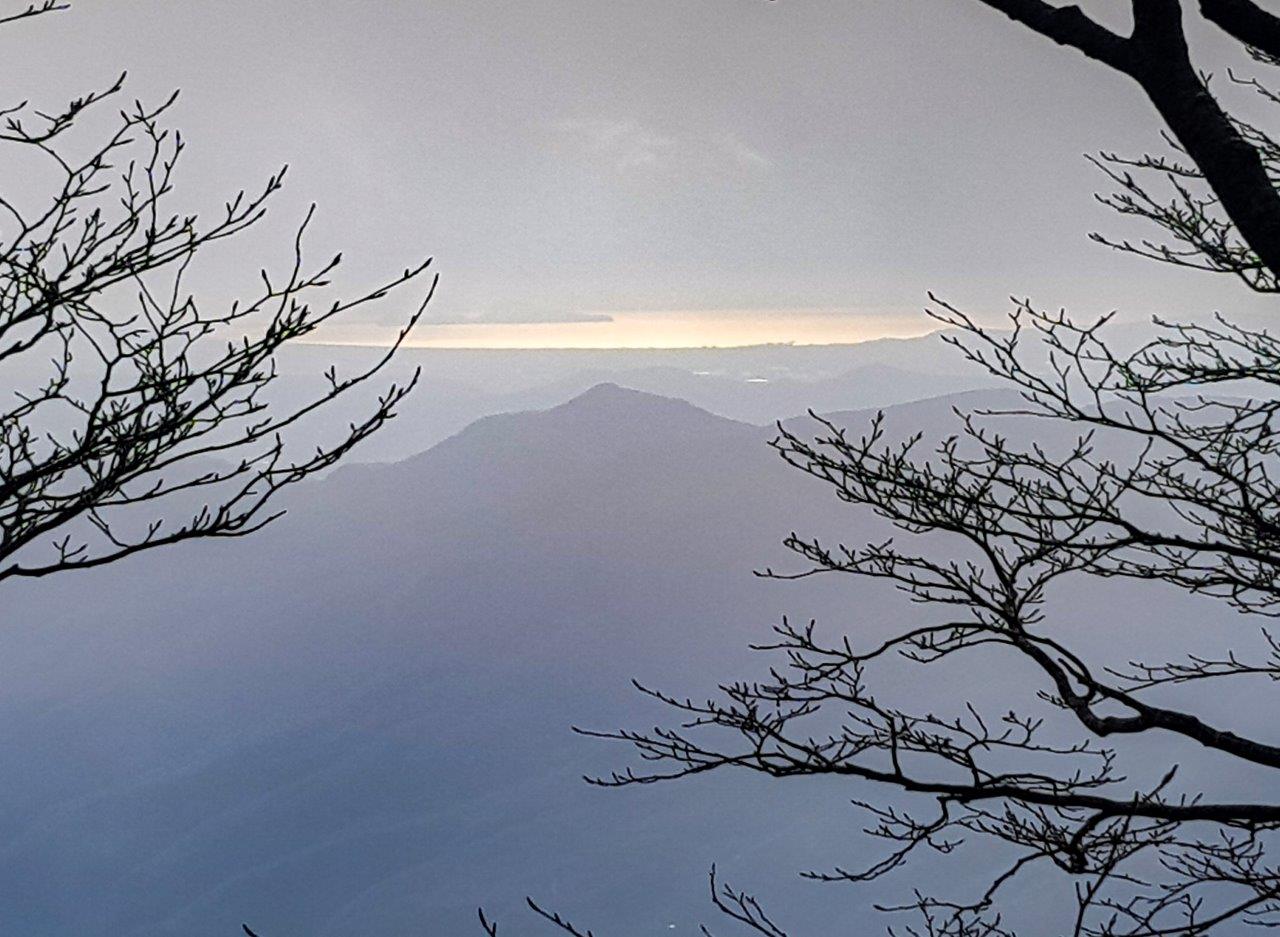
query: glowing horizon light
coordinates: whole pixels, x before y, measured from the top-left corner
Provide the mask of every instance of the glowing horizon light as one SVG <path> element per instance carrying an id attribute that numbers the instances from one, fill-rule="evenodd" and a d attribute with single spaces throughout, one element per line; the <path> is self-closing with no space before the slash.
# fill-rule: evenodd
<path id="1" fill-rule="evenodd" d="M 936 330 L 939 325 L 917 309 L 798 309 L 772 310 L 661 311 L 610 313 L 607 321 L 528 323 L 421 323 L 405 343 L 406 348 L 519 350 L 552 349 L 637 349 L 724 348 L 773 344 L 817 345 L 855 343 L 885 338 L 914 338 Z M 313 336 L 313 343 L 373 346 L 386 346 L 391 341 L 391 332 L 371 326 L 335 325 Z"/>

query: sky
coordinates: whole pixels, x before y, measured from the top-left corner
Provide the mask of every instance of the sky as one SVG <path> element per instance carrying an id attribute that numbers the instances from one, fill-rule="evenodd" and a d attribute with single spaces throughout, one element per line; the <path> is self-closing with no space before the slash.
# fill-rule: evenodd
<path id="1" fill-rule="evenodd" d="M 129 69 L 128 94 L 154 102 L 175 87 L 183 91 L 171 119 L 190 143 L 175 200 L 205 210 L 288 162 L 288 184 L 262 229 L 206 257 L 198 281 L 211 297 L 254 288 L 258 265 L 287 260 L 292 228 L 312 200 L 319 204 L 307 247 L 316 259 L 344 250 L 338 286 L 354 292 L 430 255 L 442 283 L 412 343 L 450 347 L 647 346 L 842 341 L 924 333 L 933 325 L 921 312 L 930 289 L 993 323 L 1017 294 L 1088 316 L 1117 309 L 1123 317 L 1260 312 L 1267 305 L 1227 280 L 1166 269 L 1116 254 L 1087 240 L 1090 230 L 1131 233 L 1092 198 L 1105 182 L 1082 154 L 1108 148 L 1134 154 L 1158 140 L 1158 123 L 1135 87 L 1070 50 L 1061 49 L 970 0 L 275 0 L 75 0 L 73 11 L 10 27 L 0 37 L 4 88 L 48 106 Z M 383 344 L 413 303 L 404 295 L 321 333 L 324 341 Z M 1089 7 L 1122 29 L 1115 0 L 1097 0 Z M 1217 65 L 1215 36 L 1195 36 L 1206 66 Z"/>

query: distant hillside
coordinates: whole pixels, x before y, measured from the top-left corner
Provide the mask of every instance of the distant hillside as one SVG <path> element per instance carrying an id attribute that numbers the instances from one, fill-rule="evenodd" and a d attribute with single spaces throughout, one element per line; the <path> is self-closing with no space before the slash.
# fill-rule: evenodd
<path id="1" fill-rule="evenodd" d="M 9 591 L 6 597 L 0 732 L 6 775 L 0 791 L 0 932 L 98 937 L 229 937 L 247 920 L 265 937 L 381 937 L 472 933 L 478 903 L 503 919 L 505 933 L 539 933 L 519 906 L 527 893 L 607 935 L 695 934 L 708 912 L 704 873 L 711 862 L 770 902 L 797 933 L 831 934 L 865 917 L 874 890 L 822 888 L 796 878 L 796 870 L 873 856 L 848 799 L 867 792 L 844 784 L 773 783 L 729 774 L 630 791 L 591 790 L 578 777 L 620 765 L 628 754 L 571 736 L 569 725 L 650 725 L 665 717 L 630 690 L 631 676 L 683 693 L 709 693 L 717 679 L 762 673 L 765 662 L 745 649 L 784 614 L 867 636 L 913 612 L 890 591 L 828 577 L 787 584 L 752 577 L 753 568 L 795 566 L 778 544 L 792 529 L 854 542 L 880 528 L 780 462 L 765 444 L 773 431 L 717 417 L 683 402 L 604 384 L 555 409 L 488 417 L 412 459 L 393 464 L 347 466 L 295 496 L 290 516 L 254 539 L 174 550 Z M 1170 607 L 1120 584 L 1070 598 L 1066 622 L 1121 644 L 1170 627 Z M 1026 674 L 959 670 L 926 690 L 980 699 L 984 686 L 1018 687 Z M 891 409 L 893 425 L 945 434 L 951 398 Z M 1107 631 L 1118 614 L 1126 631 Z"/>
<path id="2" fill-rule="evenodd" d="M 554 407 L 604 382 L 690 402 L 719 416 L 762 425 L 813 408 L 824 412 L 888 405 L 990 385 L 990 381 L 933 335 L 912 339 L 888 339 L 848 345 L 810 346 L 772 345 L 726 349 L 584 350 L 405 350 L 387 372 L 387 379 L 401 378 L 421 367 L 419 388 L 403 405 L 394 429 L 363 444 L 353 455 L 360 461 L 395 461 L 421 452 L 480 418 L 491 414 Z M 303 346 L 285 350 L 280 391 L 284 399 L 301 399 L 322 389 L 322 372 L 330 363 L 350 372 L 372 361 L 376 351 L 347 346 Z M 351 400 L 308 425 L 309 431 L 320 436 L 346 425 L 361 405 Z"/>

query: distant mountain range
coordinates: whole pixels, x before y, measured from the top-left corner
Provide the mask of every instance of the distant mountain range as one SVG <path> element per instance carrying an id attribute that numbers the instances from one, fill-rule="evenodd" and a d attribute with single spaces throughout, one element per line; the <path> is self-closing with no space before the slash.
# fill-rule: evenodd
<path id="1" fill-rule="evenodd" d="M 394 428 L 368 441 L 353 454 L 359 461 L 395 461 L 421 452 L 480 418 L 492 414 L 553 407 L 603 382 L 662 396 L 683 399 L 714 414 L 745 422 L 767 424 L 811 410 L 832 411 L 884 406 L 992 385 L 992 381 L 943 344 L 938 333 L 914 339 L 888 339 L 857 344 L 816 346 L 769 345 L 734 348 L 574 350 L 437 350 L 405 349 L 387 370 L 387 379 L 400 378 L 421 367 L 420 387 L 403 405 Z M 285 400 L 297 400 L 322 389 L 321 372 L 331 363 L 348 372 L 372 361 L 375 350 L 348 346 L 303 346 L 285 350 L 282 362 L 283 381 L 279 391 Z M 323 436 L 329 426 L 345 426 L 364 404 L 355 400 L 334 408 L 323 420 L 312 422 L 313 431 Z"/>

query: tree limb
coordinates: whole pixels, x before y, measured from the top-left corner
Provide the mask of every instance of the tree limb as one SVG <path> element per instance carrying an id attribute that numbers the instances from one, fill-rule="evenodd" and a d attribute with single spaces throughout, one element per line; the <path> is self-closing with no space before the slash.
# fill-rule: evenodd
<path id="1" fill-rule="evenodd" d="M 1265 10 L 1252 0 L 1199 0 L 1200 11 L 1205 18 L 1241 42 L 1272 57 L 1280 57 L 1280 17 Z"/>

